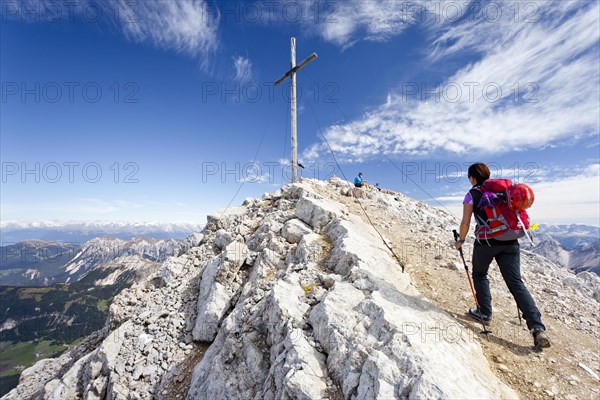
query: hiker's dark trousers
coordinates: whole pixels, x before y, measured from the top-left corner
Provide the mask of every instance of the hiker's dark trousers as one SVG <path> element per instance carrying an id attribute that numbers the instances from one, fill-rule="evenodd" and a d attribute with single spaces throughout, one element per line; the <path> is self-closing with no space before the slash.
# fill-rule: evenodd
<path id="1" fill-rule="evenodd" d="M 541 321 L 541 315 L 531 295 L 521 279 L 520 266 L 520 244 L 500 245 L 489 246 L 485 244 L 474 245 L 472 261 L 473 268 L 472 275 L 477 297 L 481 310 L 482 314 L 492 316 L 491 297 L 488 276 L 488 269 L 493 259 L 495 259 L 507 286 L 514 298 L 525 319 L 530 330 L 546 330 Z"/>

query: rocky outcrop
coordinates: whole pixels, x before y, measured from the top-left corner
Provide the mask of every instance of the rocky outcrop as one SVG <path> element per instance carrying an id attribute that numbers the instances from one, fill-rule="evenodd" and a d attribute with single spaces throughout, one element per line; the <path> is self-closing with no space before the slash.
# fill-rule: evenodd
<path id="1" fill-rule="evenodd" d="M 224 321 L 215 341 L 203 359 L 195 368 L 188 396 L 189 399 L 238 397 L 260 399 L 367 398 L 395 398 L 470 397 L 513 398 L 517 395 L 492 375 L 479 348 L 466 338 L 470 336 L 448 315 L 436 309 L 411 286 L 409 276 L 401 274 L 397 264 L 372 228 L 355 217 L 348 216 L 345 209 L 301 187 L 290 187 L 283 191 L 284 198 L 300 194 L 294 212 L 280 212 L 268 231 L 276 233 L 283 221 L 282 232 L 290 247 L 298 238 L 289 231 L 304 230 L 293 256 L 284 252 L 262 252 L 256 262 L 252 275 L 236 306 Z M 266 247 L 278 248 L 281 236 L 267 236 Z M 456 340 L 448 341 L 439 329 L 456 329 Z M 461 377 L 443 378 L 450 370 Z M 464 379 L 469 379 L 468 388 L 459 383 Z M 437 336 L 438 340 L 426 340 L 428 335 Z M 278 280 L 265 279 L 276 273 Z"/>
<path id="2" fill-rule="evenodd" d="M 558 265 L 566 268 L 569 266 L 570 258 L 570 253 L 561 246 L 561 244 L 550 235 L 546 233 L 537 235 L 534 239 L 535 246 L 531 246 L 528 242 L 523 246 L 533 252 L 553 261 Z"/>
<path id="3" fill-rule="evenodd" d="M 112 262 L 121 258 L 129 258 L 134 259 L 136 256 L 150 261 L 163 262 L 169 256 L 177 252 L 181 242 L 172 239 L 168 240 L 162 240 L 138 238 L 126 241 L 110 237 L 91 239 L 83 245 L 80 250 L 64 268 L 64 275 L 69 277 L 66 282 L 79 280 L 89 272 L 101 265 Z"/>
<path id="4" fill-rule="evenodd" d="M 594 273 L 598 276 L 600 276 L 600 239 L 590 243 L 584 243 L 577 246 L 570 252 L 569 268 L 577 273 L 588 271 Z"/>
<path id="5" fill-rule="evenodd" d="M 204 231 L 186 241 L 185 252 L 164 262 L 159 271 L 115 297 L 105 329 L 99 334 L 98 347 L 69 353 L 56 360 L 46 360 L 25 371 L 20 386 L 7 395 L 6 399 L 46 398 L 125 399 L 177 398 L 200 399 L 242 398 L 255 399 L 496 398 L 518 398 L 517 394 L 494 376 L 473 333 L 419 293 L 374 228 L 325 193 L 337 194 L 348 186 L 335 179 L 328 183 L 311 180 L 287 186 L 258 200 L 246 199 L 243 206 L 223 210 L 209 216 Z M 365 207 L 389 209 L 389 217 L 382 225 L 405 224 L 412 237 L 429 237 L 433 247 L 452 220 L 445 213 L 399 195 L 365 191 Z M 592 290 L 596 284 L 592 281 L 575 290 Z"/>
<path id="6" fill-rule="evenodd" d="M 74 349 L 54 359 L 45 359 L 39 361 L 31 367 L 23 371 L 20 377 L 20 382 L 18 386 L 1 399 L 48 399 L 51 392 L 45 388 L 53 387 L 60 382 L 60 377 L 64 377 L 68 380 L 67 373 L 81 360 L 85 361 L 90 353 L 101 344 L 106 336 L 106 331 L 99 331 L 89 336 L 84 340 Z"/>

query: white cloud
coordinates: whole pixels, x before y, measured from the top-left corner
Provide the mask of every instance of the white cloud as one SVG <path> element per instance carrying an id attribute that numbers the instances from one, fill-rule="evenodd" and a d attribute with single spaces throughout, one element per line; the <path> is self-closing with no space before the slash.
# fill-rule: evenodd
<path id="1" fill-rule="evenodd" d="M 232 57 L 233 61 L 235 70 L 235 78 L 234 78 L 237 82 L 244 83 L 250 81 L 252 78 L 253 73 L 252 72 L 252 63 L 249 59 L 242 56 Z"/>
<path id="2" fill-rule="evenodd" d="M 546 222 L 556 224 L 583 223 L 595 225 L 600 225 L 600 183 L 600 169 L 598 163 L 587 167 L 583 173 L 554 181 L 542 182 L 533 186 L 535 195 L 535 201 L 529 214 L 533 222 Z"/>
<path id="3" fill-rule="evenodd" d="M 418 2 L 413 2 L 409 8 L 407 2 L 399 2 L 395 0 L 351 0 L 330 4 L 330 10 L 325 9 L 321 10 L 321 15 L 318 15 L 316 27 L 319 33 L 324 39 L 340 45 L 348 45 L 359 39 L 374 41 L 383 41 L 402 32 L 407 27 L 415 22 L 416 13 L 419 11 Z"/>
<path id="4" fill-rule="evenodd" d="M 111 214 L 124 211 L 131 211 L 137 209 L 141 209 L 146 206 L 145 202 L 136 202 L 116 199 L 112 200 L 93 198 L 80 198 L 67 201 L 62 201 L 58 203 L 46 202 L 43 204 L 14 204 L 11 210 L 4 209 L 4 203 L 2 213 L 10 211 L 10 214 L 18 214 L 22 215 L 33 208 L 38 212 L 46 213 L 72 215 L 84 214 L 88 215 L 107 214 Z"/>
<path id="5" fill-rule="evenodd" d="M 111 214 L 119 211 L 136 209 L 145 207 L 140 203 L 122 200 L 108 200 L 93 198 L 81 198 L 77 203 L 73 204 L 69 207 L 73 212 L 78 212 L 92 214 Z"/>
<path id="6" fill-rule="evenodd" d="M 471 18 L 442 32 L 434 42 L 436 49 L 433 58 L 440 59 L 458 51 L 475 50 L 481 53 L 480 61 L 465 66 L 448 79 L 440 88 L 440 98 L 431 97 L 421 100 L 407 95 L 411 89 L 422 93 L 422 88 L 419 82 L 401 84 L 402 89 L 387 96 L 386 102 L 355 121 L 329 127 L 325 133 L 335 152 L 344 158 L 361 161 L 383 152 L 388 155 L 430 155 L 435 152 L 494 154 L 558 144 L 586 137 L 597 137 L 599 131 L 600 85 L 597 38 L 600 7 L 598 2 L 540 2 L 538 20 L 534 23 L 516 23 L 506 8 L 507 20 L 497 21 L 498 26 L 483 22 L 471 22 Z M 327 150 L 323 143 L 318 143 L 307 150 L 307 154 L 323 153 Z M 493 99 L 499 93 L 498 101 Z"/>
<path id="7" fill-rule="evenodd" d="M 194 56 L 203 55 L 217 48 L 217 41 L 218 15 L 214 15 L 203 0 L 170 1 L 166 0 L 146 0 L 133 2 L 126 0 L 119 0 L 112 5 L 120 11 L 120 15 L 128 16 L 119 21 L 124 32 L 127 36 L 135 41 L 144 42 L 150 42 L 159 47 L 173 50 Z"/>
<path id="8" fill-rule="evenodd" d="M 280 167 L 276 162 L 272 162 L 256 160 L 250 160 L 242 166 L 241 165 L 239 183 L 241 184 L 250 183 L 255 184 L 272 183 L 277 172 Z"/>
<path id="9" fill-rule="evenodd" d="M 197 205 L 193 207 L 177 201 L 159 202 L 141 199 L 131 199 L 71 198 L 73 199 L 45 199 L 41 201 L 34 200 L 7 204 L 3 203 L 0 209 L 1 221 L 10 222 L 32 220 L 45 220 L 49 214 L 55 221 L 96 221 L 100 219 L 114 221 L 147 221 L 148 215 L 157 220 L 167 221 L 184 220 L 193 221 L 191 220 L 202 221 L 211 209 L 198 209 Z M 5 227 L 2 223 L 0 227 Z"/>
<path id="10" fill-rule="evenodd" d="M 138 42 L 148 42 L 160 48 L 172 50 L 194 56 L 204 56 L 217 48 L 218 42 L 217 31 L 220 18 L 219 14 L 208 7 L 204 0 L 187 0 L 183 1 L 161 0 L 122 0 L 106 1 L 84 0 L 67 1 L 41 0 L 25 0 L 3 5 L 3 19 L 17 18 L 26 22 L 46 22 L 55 23 L 81 21 L 96 24 L 106 22 L 116 25 L 128 39 Z"/>
<path id="11" fill-rule="evenodd" d="M 271 23 L 275 21 L 288 24 L 301 24 L 303 30 L 317 35 L 327 41 L 346 48 L 361 40 L 374 41 L 385 41 L 401 33 L 410 26 L 419 22 L 424 23 L 429 20 L 436 21 L 444 21 L 442 14 L 451 14 L 452 19 L 456 19 L 455 12 L 460 16 L 467 11 L 471 0 L 457 2 L 453 0 L 415 0 L 409 1 L 387 0 L 356 0 L 334 1 L 308 0 L 284 0 L 275 2 L 269 1 L 261 1 L 260 20 L 264 23 Z M 447 7 L 456 5 L 459 7 Z"/>
<path id="12" fill-rule="evenodd" d="M 265 173 L 261 175 L 252 176 L 248 176 L 241 179 L 241 182 L 248 183 L 257 184 L 268 183 L 272 183 L 274 178 L 268 173 Z"/>

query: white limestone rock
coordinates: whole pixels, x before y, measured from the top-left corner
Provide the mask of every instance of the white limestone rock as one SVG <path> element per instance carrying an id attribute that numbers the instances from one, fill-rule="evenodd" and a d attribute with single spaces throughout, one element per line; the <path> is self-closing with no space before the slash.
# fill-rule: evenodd
<path id="1" fill-rule="evenodd" d="M 324 200 L 311 197 L 301 197 L 296 206 L 296 217 L 312 227 L 315 232 L 319 233 L 323 227 L 324 227 L 335 217 L 341 217 L 342 213 L 340 207 Z"/>
<path id="2" fill-rule="evenodd" d="M 92 355 L 91 353 L 81 358 L 70 368 L 68 372 L 64 374 L 54 388 L 47 387 L 46 390 L 50 393 L 47 400 L 59 400 L 76 398 L 78 394 L 78 383 L 86 362 Z"/>
<path id="3" fill-rule="evenodd" d="M 189 251 L 192 248 L 200 246 L 204 238 L 204 234 L 199 232 L 194 232 L 189 235 L 183 242 L 181 246 L 182 251 L 185 252 Z"/>
<path id="4" fill-rule="evenodd" d="M 198 301 L 198 314 L 195 326 L 192 334 L 195 341 L 212 341 L 215 337 L 217 333 L 219 325 L 229 309 L 231 304 L 231 300 L 238 290 L 240 286 L 240 282 L 235 282 L 235 277 L 249 254 L 249 250 L 245 244 L 237 242 L 233 242 L 227 246 L 221 255 L 213 259 L 206 267 L 202 276 L 200 288 L 200 293 Z"/>
<path id="5" fill-rule="evenodd" d="M 284 186 L 281 190 L 282 194 L 283 197 L 289 200 L 297 200 L 301 198 L 305 192 L 306 191 L 305 187 L 301 184 L 297 183 L 292 183 L 294 184 L 288 184 Z"/>
<path id="6" fill-rule="evenodd" d="M 322 258 L 324 249 L 325 241 L 321 235 L 314 233 L 310 233 L 303 236 L 298 245 L 296 252 L 297 257 L 300 264 L 305 265 L 309 263 L 318 263 Z"/>
<path id="7" fill-rule="evenodd" d="M 207 221 L 206 228 L 215 231 L 219 229 L 228 229 L 234 224 L 240 220 L 242 216 L 246 214 L 248 210 L 244 205 L 240 207 L 232 207 L 225 209 L 221 209 L 214 213 L 207 216 Z"/>
<path id="8" fill-rule="evenodd" d="M 190 262 L 190 261 L 187 255 L 185 255 L 178 257 L 170 257 L 163 263 L 158 272 L 158 276 L 167 284 L 171 283 L 179 278 L 186 264 Z"/>
<path id="9" fill-rule="evenodd" d="M 275 398 L 280 400 L 284 398 L 306 400 L 327 398 L 327 376 L 326 357 L 311 345 L 304 334 L 303 329 L 295 328 L 290 331 L 286 337 L 283 344 L 285 355 L 284 361 L 280 368 L 274 370 L 276 374 L 280 375 L 276 381 L 280 382 L 278 389 L 275 393 Z M 283 358 L 280 354 L 279 358 Z"/>
<path id="10" fill-rule="evenodd" d="M 299 243 L 303 236 L 310 234 L 312 231 L 310 227 L 299 219 L 295 218 L 286 222 L 283 227 L 281 233 L 284 239 L 285 239 L 290 243 Z"/>
<path id="11" fill-rule="evenodd" d="M 233 241 L 233 239 L 232 234 L 224 229 L 219 229 L 216 233 L 215 237 L 213 242 L 215 246 L 221 250 L 222 250 Z"/>

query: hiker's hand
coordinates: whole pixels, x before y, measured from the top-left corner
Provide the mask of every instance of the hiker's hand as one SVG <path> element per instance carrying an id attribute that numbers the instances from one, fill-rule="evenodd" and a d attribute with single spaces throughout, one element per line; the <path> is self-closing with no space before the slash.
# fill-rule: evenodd
<path id="1" fill-rule="evenodd" d="M 454 245 L 457 250 L 460 250 L 462 248 L 463 244 L 464 243 L 460 243 L 456 241 L 455 240 Z"/>

